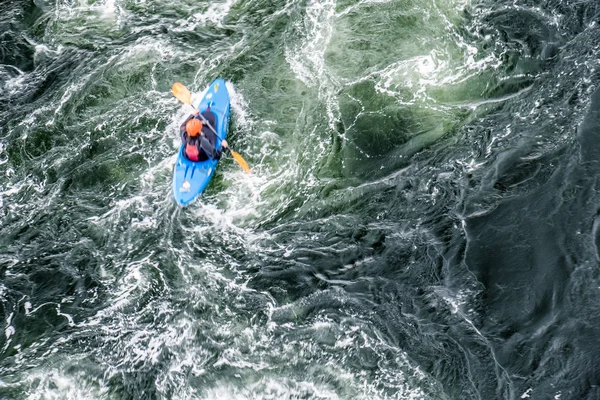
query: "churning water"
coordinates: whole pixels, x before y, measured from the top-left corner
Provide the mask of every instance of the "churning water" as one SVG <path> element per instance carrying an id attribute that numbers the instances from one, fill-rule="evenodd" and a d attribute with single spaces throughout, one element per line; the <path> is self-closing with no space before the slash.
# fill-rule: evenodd
<path id="1" fill-rule="evenodd" d="M 320 0 L 172 0 L 19 0 L 0 3 L 0 329 L 0 399 L 600 399 L 600 4 L 595 0 Z M 232 99 L 231 143 L 254 168 L 249 177 L 229 158 L 224 158 L 206 193 L 190 207 L 178 208 L 171 197 L 171 175 L 178 144 L 178 127 L 187 112 L 169 92 L 177 80 L 199 93 L 216 77 L 226 78 Z"/>

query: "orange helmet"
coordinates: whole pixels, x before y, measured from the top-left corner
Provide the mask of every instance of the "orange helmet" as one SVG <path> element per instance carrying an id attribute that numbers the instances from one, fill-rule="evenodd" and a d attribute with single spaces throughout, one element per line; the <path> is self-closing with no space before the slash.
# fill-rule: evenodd
<path id="1" fill-rule="evenodd" d="M 186 124 L 186 130 L 189 136 L 195 136 L 200 133 L 200 132 L 202 128 L 202 123 L 197 119 L 194 118 L 189 120 Z"/>

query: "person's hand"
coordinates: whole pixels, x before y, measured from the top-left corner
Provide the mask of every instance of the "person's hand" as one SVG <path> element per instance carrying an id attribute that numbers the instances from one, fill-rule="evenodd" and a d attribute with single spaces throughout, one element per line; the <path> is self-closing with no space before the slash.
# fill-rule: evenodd
<path id="1" fill-rule="evenodd" d="M 223 140 L 221 144 L 222 144 L 222 147 L 226 149 L 227 147 L 228 149 L 228 144 L 226 140 Z"/>
<path id="2" fill-rule="evenodd" d="M 192 115 L 197 116 L 199 114 L 199 110 L 198 109 L 194 109 L 194 112 L 193 110 Z"/>

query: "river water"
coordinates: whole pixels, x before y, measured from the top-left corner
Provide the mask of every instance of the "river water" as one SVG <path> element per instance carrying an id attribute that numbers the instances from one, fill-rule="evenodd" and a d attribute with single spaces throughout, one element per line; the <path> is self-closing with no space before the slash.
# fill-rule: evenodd
<path id="1" fill-rule="evenodd" d="M 19 0 L 0 2 L 0 322 L 0 399 L 598 399 L 600 392 L 600 6 L 596 0 L 361 0 L 231 0 L 206 2 L 186 0 Z M 178 127 L 188 112 L 170 93 L 171 84 L 179 80 L 199 94 L 216 77 L 226 78 L 232 101 L 230 142 L 252 166 L 254 174 L 246 176 L 230 157 L 224 157 L 206 193 L 190 207 L 180 209 L 171 198 L 171 175 L 178 144 Z"/>

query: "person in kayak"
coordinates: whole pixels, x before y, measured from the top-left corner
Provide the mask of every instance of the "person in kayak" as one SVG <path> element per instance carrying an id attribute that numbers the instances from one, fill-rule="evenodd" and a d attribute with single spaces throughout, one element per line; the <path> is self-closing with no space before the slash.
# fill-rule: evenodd
<path id="1" fill-rule="evenodd" d="M 213 130 L 216 126 L 216 117 L 213 112 L 208 109 L 202 113 L 202 117 L 207 121 L 210 126 L 202 123 L 198 117 L 199 111 L 195 110 L 180 127 L 181 139 L 185 146 L 184 153 L 187 158 L 192 161 L 204 161 L 208 159 L 219 160 L 222 154 L 222 149 L 227 148 L 228 144 L 226 140 L 222 140 L 220 149 L 216 150 L 216 135 Z"/>

